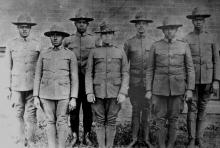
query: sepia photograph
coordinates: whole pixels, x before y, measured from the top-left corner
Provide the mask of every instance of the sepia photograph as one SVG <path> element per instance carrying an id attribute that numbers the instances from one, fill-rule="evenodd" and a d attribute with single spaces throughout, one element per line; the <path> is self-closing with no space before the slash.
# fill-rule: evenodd
<path id="1" fill-rule="evenodd" d="M 0 0 L 0 121 L 0 148 L 220 148 L 220 7 L 220 0 Z"/>

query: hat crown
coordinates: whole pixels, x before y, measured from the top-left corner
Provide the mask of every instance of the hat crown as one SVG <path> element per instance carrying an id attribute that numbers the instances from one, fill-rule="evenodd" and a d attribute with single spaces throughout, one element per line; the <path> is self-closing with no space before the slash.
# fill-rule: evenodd
<path id="1" fill-rule="evenodd" d="M 50 29 L 51 32 L 64 32 L 64 28 L 60 26 L 56 25 L 52 25 Z"/>
<path id="2" fill-rule="evenodd" d="M 84 11 L 81 9 L 79 9 L 75 15 L 75 18 L 89 18 L 89 16 L 88 12 Z"/>
<path id="3" fill-rule="evenodd" d="M 17 22 L 22 23 L 31 23 L 31 21 L 32 21 L 30 16 L 27 14 L 22 14 L 17 18 Z"/>
<path id="4" fill-rule="evenodd" d="M 135 18 L 135 19 L 139 20 L 146 19 L 146 17 L 143 11 L 140 11 L 136 13 Z"/>
<path id="5" fill-rule="evenodd" d="M 193 15 L 201 15 L 208 14 L 207 11 L 207 10 L 199 8 L 200 7 L 197 7 L 193 9 L 192 14 Z"/>
<path id="6" fill-rule="evenodd" d="M 104 22 L 101 23 L 99 27 L 100 27 L 100 31 L 103 32 L 109 32 L 114 31 L 113 27 L 109 24 L 104 21 Z"/>
<path id="7" fill-rule="evenodd" d="M 176 18 L 170 17 L 165 17 L 162 23 L 163 23 L 163 26 L 175 25 L 179 25 L 179 24 Z"/>

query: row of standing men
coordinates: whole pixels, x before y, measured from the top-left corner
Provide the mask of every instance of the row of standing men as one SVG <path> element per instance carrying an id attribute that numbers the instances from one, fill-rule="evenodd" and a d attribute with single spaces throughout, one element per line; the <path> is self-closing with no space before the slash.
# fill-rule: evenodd
<path id="1" fill-rule="evenodd" d="M 13 22 L 18 28 L 20 36 L 8 42 L 6 52 L 6 83 L 8 97 L 12 100 L 16 113 L 18 136 L 16 142 L 22 146 L 26 145 L 32 147 L 36 125 L 36 107 L 40 108 L 44 111 L 47 122 L 47 135 L 49 148 L 55 148 L 58 140 L 58 148 L 64 148 L 68 131 L 67 116 L 69 112 L 73 142 L 73 146 L 79 145 L 79 112 L 82 103 L 83 115 L 83 123 L 84 131 L 82 143 L 86 145 L 92 145 L 91 136 L 91 128 L 94 116 L 96 124 L 95 129 L 98 143 L 100 148 L 113 147 L 114 138 L 116 131 L 116 119 L 122 103 L 129 96 L 132 107 L 132 140 L 128 147 L 132 147 L 139 143 L 143 143 L 147 147 L 153 147 L 149 140 L 149 135 L 150 121 L 154 119 L 157 130 L 157 142 L 159 148 L 174 148 L 176 137 L 177 120 L 182 108 L 182 103 L 185 98 L 188 105 L 187 121 L 188 137 L 189 140 L 187 146 L 193 148 L 197 145 L 201 148 L 203 146 L 202 139 L 206 107 L 210 93 L 212 92 L 216 94 L 219 88 L 220 73 L 219 56 L 217 45 L 213 35 L 204 30 L 205 19 L 211 16 L 196 7 L 191 14 L 186 17 L 192 20 L 195 29 L 187 35 L 184 39 L 176 39 L 176 35 L 178 28 L 182 26 L 176 20 L 169 17 L 165 18 L 161 26 L 156 28 L 163 30 L 164 38 L 155 42 L 152 38 L 147 35 L 146 31 L 148 24 L 153 22 L 153 20 L 148 19 L 143 12 L 138 12 L 133 20 L 129 22 L 134 23 L 137 30 L 137 34 L 125 42 L 124 49 L 120 49 L 114 44 L 113 39 L 115 31 L 112 26 L 104 22 L 100 25 L 99 31 L 100 37 L 96 42 L 92 35 L 87 32 L 88 23 L 94 20 L 80 9 L 74 18 L 69 19 L 74 22 L 77 29 L 76 34 L 70 35 L 64 31 L 62 27 L 55 25 L 51 27 L 50 31 L 44 33 L 51 41 L 52 45 L 49 49 L 40 51 L 37 40 L 29 37 L 31 27 L 36 25 L 27 14 L 19 16 L 17 22 Z M 27 138 L 25 138 L 24 123 L 24 114 L 25 110 L 27 115 L 26 126 L 27 124 Z M 166 124 L 168 123 L 168 131 L 166 134 Z M 149 117 L 152 112 L 152 118 Z M 165 142 L 168 136 L 167 144 Z"/>

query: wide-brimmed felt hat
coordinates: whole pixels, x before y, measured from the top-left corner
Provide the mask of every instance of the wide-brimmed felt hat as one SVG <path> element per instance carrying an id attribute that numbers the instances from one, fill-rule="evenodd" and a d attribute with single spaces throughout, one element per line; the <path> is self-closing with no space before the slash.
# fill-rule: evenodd
<path id="1" fill-rule="evenodd" d="M 88 12 L 84 11 L 81 9 L 79 9 L 75 15 L 75 17 L 69 19 L 69 20 L 74 21 L 84 20 L 88 22 L 92 21 L 95 19 L 91 17 L 90 17 Z"/>
<path id="2" fill-rule="evenodd" d="M 178 28 L 182 26 L 183 26 L 183 25 L 179 23 L 177 19 L 173 17 L 165 17 L 162 23 L 162 25 L 157 27 L 159 29 L 174 28 Z"/>
<path id="3" fill-rule="evenodd" d="M 32 22 L 31 18 L 28 14 L 24 13 L 26 14 L 21 14 L 19 17 L 18 15 L 17 22 L 12 22 L 12 24 L 17 25 L 28 25 L 33 26 L 38 25 L 36 23 Z"/>
<path id="4" fill-rule="evenodd" d="M 142 21 L 149 23 L 153 23 L 153 20 L 148 19 L 144 13 L 143 11 L 139 11 L 141 12 L 137 12 L 134 18 L 135 19 L 130 20 L 130 23 L 136 23 Z"/>
<path id="5" fill-rule="evenodd" d="M 189 19 L 205 18 L 207 18 L 211 16 L 212 15 L 208 14 L 207 10 L 196 7 L 197 8 L 194 8 L 191 15 L 189 15 L 185 16 Z"/>
<path id="6" fill-rule="evenodd" d="M 44 33 L 45 36 L 50 37 L 52 35 L 56 34 L 60 35 L 64 37 L 68 37 L 69 35 L 69 34 L 65 32 L 63 27 L 56 25 L 52 25 L 50 29 L 50 31 Z"/>
<path id="7" fill-rule="evenodd" d="M 102 33 L 103 34 L 108 33 L 112 33 L 116 32 L 116 31 L 113 26 L 104 21 L 105 22 L 102 22 L 99 26 L 99 30 L 97 31 L 94 32 L 96 33 Z"/>

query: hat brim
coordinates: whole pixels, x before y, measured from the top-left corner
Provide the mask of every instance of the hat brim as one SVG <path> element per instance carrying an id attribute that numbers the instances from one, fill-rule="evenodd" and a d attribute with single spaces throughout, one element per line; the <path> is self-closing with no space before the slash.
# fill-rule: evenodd
<path id="1" fill-rule="evenodd" d="M 157 27 L 157 29 L 161 29 L 174 28 L 178 28 L 184 26 L 180 24 L 178 25 L 169 25 L 161 26 Z"/>
<path id="2" fill-rule="evenodd" d="M 117 31 L 95 31 L 95 33 L 106 34 L 110 33 L 108 34 L 112 33 L 115 33 Z"/>
<path id="3" fill-rule="evenodd" d="M 206 14 L 202 15 L 187 15 L 186 18 L 190 19 L 203 18 L 207 18 L 211 16 L 210 14 Z"/>
<path id="4" fill-rule="evenodd" d="M 148 23 L 153 23 L 153 20 L 147 20 L 143 19 L 141 20 L 131 20 L 130 23 L 133 23 L 142 22 L 140 21 Z"/>
<path id="5" fill-rule="evenodd" d="M 84 20 L 88 22 L 95 20 L 92 18 L 71 18 L 68 20 L 75 21 Z"/>
<path id="6" fill-rule="evenodd" d="M 11 23 L 18 26 L 19 25 L 28 25 L 33 26 L 38 25 L 36 23 L 32 23 L 24 22 L 13 22 Z"/>
<path id="7" fill-rule="evenodd" d="M 62 35 L 60 36 L 66 37 L 71 36 L 69 34 L 65 32 L 55 31 L 47 31 L 49 32 L 45 32 L 44 35 L 48 37 L 50 37 L 55 34 Z"/>

